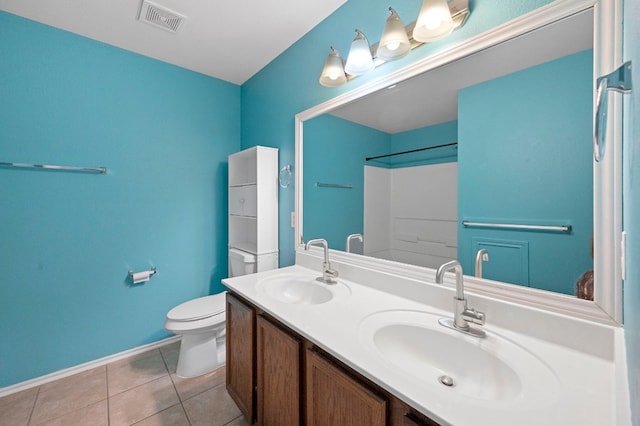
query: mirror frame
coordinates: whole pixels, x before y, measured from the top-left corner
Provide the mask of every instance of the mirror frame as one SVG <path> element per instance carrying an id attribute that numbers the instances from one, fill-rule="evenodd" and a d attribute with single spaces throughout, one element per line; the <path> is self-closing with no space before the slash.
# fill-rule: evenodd
<path id="1" fill-rule="evenodd" d="M 596 283 L 593 302 L 566 295 L 477 278 L 465 274 L 465 287 L 468 292 L 610 325 L 622 325 L 622 275 L 621 270 L 622 192 L 622 103 L 620 94 L 610 94 L 607 128 L 607 153 L 599 163 L 594 162 L 594 272 Z M 305 250 L 302 241 L 303 218 L 302 209 L 303 191 L 301 183 L 303 178 L 303 129 L 305 121 L 323 114 L 339 106 L 438 67 L 462 58 L 589 8 L 594 8 L 594 94 L 596 77 L 610 72 L 622 62 L 622 0 L 558 0 L 464 41 L 442 52 L 429 56 L 295 115 L 295 246 L 296 252 Z M 433 269 L 331 250 L 332 260 L 415 279 L 433 281 L 436 275 Z"/>

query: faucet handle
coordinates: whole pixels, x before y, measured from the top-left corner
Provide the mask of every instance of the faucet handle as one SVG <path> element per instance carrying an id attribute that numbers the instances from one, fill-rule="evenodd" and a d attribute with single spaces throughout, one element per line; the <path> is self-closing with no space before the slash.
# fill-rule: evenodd
<path id="1" fill-rule="evenodd" d="M 338 277 L 339 273 L 337 270 L 331 268 L 330 262 L 326 261 L 328 262 L 323 262 L 323 276 L 318 279 L 325 283 L 330 284 L 334 284 L 338 282 L 334 279 Z"/>
<path id="2" fill-rule="evenodd" d="M 485 323 L 485 314 L 482 312 L 477 311 L 474 309 L 465 309 L 462 314 L 463 318 L 468 322 L 470 322 L 479 325 L 484 325 Z"/>
<path id="3" fill-rule="evenodd" d="M 338 271 L 334 269 L 328 268 L 329 269 L 325 269 L 324 272 L 329 278 L 336 278 L 339 276 L 339 272 Z"/>

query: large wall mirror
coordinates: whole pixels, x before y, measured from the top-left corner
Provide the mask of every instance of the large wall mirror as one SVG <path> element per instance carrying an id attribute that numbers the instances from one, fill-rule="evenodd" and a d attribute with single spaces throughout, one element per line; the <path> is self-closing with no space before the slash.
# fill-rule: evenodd
<path id="1" fill-rule="evenodd" d="M 297 115 L 297 242 L 324 237 L 336 255 L 381 265 L 406 265 L 406 270 L 432 269 L 452 259 L 459 259 L 466 274 L 484 279 L 469 278 L 474 289 L 520 300 L 535 300 L 538 305 L 553 305 L 608 322 L 621 322 L 615 306 L 620 297 L 614 284 L 618 277 L 605 274 L 612 268 L 604 252 L 613 241 L 603 242 L 599 216 L 593 202 L 615 204 L 615 199 L 604 200 L 597 194 L 601 172 L 594 167 L 592 146 L 593 84 L 601 60 L 601 34 L 594 35 L 594 22 L 600 22 L 592 6 L 581 0 L 559 7 L 554 4 L 506 25 L 492 36 L 434 60 L 425 59 L 425 70 L 410 71 L 342 96 Z M 364 236 L 360 239 L 347 240 L 352 233 Z M 594 291 L 587 283 L 595 280 Z"/>

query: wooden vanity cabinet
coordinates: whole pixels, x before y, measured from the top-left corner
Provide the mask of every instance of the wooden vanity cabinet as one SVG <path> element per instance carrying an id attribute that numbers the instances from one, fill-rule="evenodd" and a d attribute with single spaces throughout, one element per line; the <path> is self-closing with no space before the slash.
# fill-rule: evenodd
<path id="1" fill-rule="evenodd" d="M 257 315 L 257 326 L 256 362 L 257 370 L 257 424 L 265 426 L 299 426 L 301 417 L 301 371 L 302 343 L 301 339 L 280 327 L 270 320 L 261 315 Z"/>
<path id="2" fill-rule="evenodd" d="M 234 294 L 227 293 L 227 390 L 242 412 L 247 422 L 267 426 L 435 426 L 439 425 L 297 334 L 289 328 Z"/>
<path id="3" fill-rule="evenodd" d="M 387 408 L 387 400 L 357 381 L 326 357 L 311 348 L 306 352 L 306 426 L 346 426 L 353 425 L 386 426 Z"/>
<path id="4" fill-rule="evenodd" d="M 226 303 L 226 386 L 229 394 L 239 408 L 245 418 L 250 424 L 254 422 L 256 401 L 255 390 L 255 336 L 256 312 L 254 308 L 227 292 Z"/>

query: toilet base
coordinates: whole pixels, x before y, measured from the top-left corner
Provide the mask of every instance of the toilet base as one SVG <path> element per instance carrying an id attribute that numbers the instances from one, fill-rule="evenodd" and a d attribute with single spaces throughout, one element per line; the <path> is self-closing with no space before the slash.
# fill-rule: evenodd
<path id="1" fill-rule="evenodd" d="M 212 371 L 225 364 L 226 359 L 225 336 L 217 337 L 220 333 L 205 333 L 203 334 L 188 334 L 182 335 L 176 373 L 179 377 L 188 378 L 199 376 Z"/>

